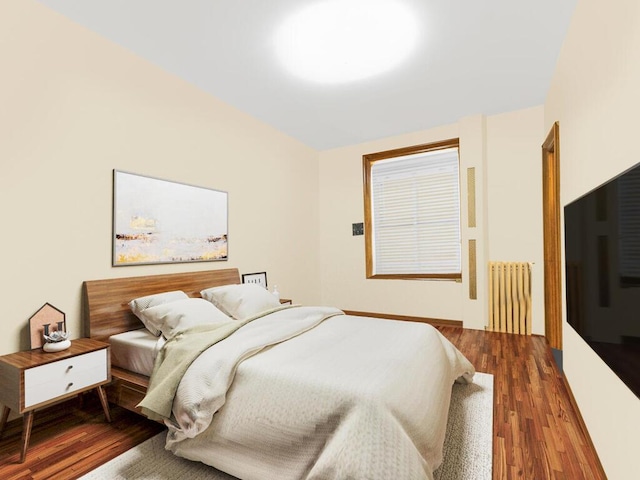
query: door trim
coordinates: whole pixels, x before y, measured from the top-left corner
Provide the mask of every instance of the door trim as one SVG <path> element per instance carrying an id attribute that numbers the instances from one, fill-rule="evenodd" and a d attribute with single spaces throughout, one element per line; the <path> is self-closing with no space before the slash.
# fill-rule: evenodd
<path id="1" fill-rule="evenodd" d="M 559 123 L 555 122 L 542 146 L 543 192 L 543 233 L 544 255 L 544 294 L 545 336 L 551 348 L 558 350 L 562 350 L 562 327 L 561 266 L 560 197 L 559 192 L 560 186 L 559 127 Z"/>

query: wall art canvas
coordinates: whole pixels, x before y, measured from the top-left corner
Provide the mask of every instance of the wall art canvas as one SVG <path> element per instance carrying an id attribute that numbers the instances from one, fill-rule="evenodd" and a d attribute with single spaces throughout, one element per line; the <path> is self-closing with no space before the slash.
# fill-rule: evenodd
<path id="1" fill-rule="evenodd" d="M 227 192 L 114 170 L 113 197 L 113 266 L 137 265 L 141 264 L 222 261 L 228 259 L 228 196 Z"/>

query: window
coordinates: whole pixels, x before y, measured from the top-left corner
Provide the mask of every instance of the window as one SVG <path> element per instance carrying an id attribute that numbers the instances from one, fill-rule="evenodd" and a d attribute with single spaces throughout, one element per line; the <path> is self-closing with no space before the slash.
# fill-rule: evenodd
<path id="1" fill-rule="evenodd" d="M 460 193 L 459 188 L 459 139 L 452 140 L 376 153 L 363 156 L 365 207 L 365 230 L 367 278 L 424 278 L 461 279 Z"/>

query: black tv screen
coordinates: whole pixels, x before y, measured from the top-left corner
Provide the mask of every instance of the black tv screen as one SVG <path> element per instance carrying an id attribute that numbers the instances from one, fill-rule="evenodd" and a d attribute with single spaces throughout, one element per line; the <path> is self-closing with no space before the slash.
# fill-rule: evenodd
<path id="1" fill-rule="evenodd" d="M 585 341 L 635 394 L 640 398 L 640 163 L 634 167 L 566 206 L 564 210 L 567 321 Z"/>

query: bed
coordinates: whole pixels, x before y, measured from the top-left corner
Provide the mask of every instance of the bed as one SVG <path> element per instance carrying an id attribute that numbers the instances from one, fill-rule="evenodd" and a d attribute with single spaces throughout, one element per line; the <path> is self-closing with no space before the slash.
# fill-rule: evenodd
<path id="1" fill-rule="evenodd" d="M 392 478 L 429 479 L 442 461 L 442 451 L 453 382 L 472 382 L 474 367 L 442 334 L 427 324 L 346 315 L 330 307 L 283 306 L 213 325 L 172 326 L 172 333 L 154 337 L 130 308 L 131 299 L 177 290 L 200 303 L 212 300 L 225 314 L 232 315 L 212 299 L 204 300 L 201 293 L 240 285 L 239 274 L 235 268 L 209 271 L 89 281 L 83 283 L 83 313 L 86 336 L 112 343 L 112 383 L 107 389 L 109 401 L 155 419 L 163 419 L 168 428 L 167 449 L 184 458 L 202 462 L 241 479 L 387 479 Z M 210 330 L 220 331 L 230 328 L 231 332 L 209 341 Z"/>

